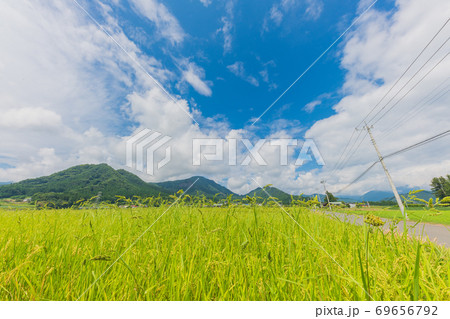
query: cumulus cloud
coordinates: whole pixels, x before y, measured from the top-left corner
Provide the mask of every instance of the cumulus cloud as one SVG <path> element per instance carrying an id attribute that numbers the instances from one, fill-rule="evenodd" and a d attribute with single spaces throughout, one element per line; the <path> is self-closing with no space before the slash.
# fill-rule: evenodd
<path id="1" fill-rule="evenodd" d="M 155 86 L 154 82 L 103 32 L 87 18 L 85 14 L 70 3 L 50 1 L 43 4 L 30 1 L 3 1 L 0 7 L 0 39 L 7 49 L 0 52 L 1 69 L 0 86 L 0 136 L 0 154 L 9 165 L 0 169 L 0 180 L 10 180 L 15 181 L 48 173 L 80 163 L 105 162 L 118 165 L 116 145 L 120 140 L 118 136 L 129 121 L 121 116 L 122 99 L 131 88 L 138 90 Z M 155 78 L 163 83 L 172 76 L 170 72 L 161 68 L 161 64 L 152 57 L 144 56 L 125 35 L 111 16 L 105 16 L 108 24 L 104 26 L 131 56 Z M 55 149 L 55 161 L 50 162 L 40 155 L 42 149 Z M 45 161 L 45 165 L 38 164 L 40 160 Z"/>
<path id="2" fill-rule="evenodd" d="M 13 129 L 22 129 L 26 128 L 33 129 L 37 128 L 46 129 L 50 129 L 61 126 L 61 116 L 53 111 L 45 109 L 41 107 L 29 107 L 25 108 L 11 109 L 5 111 L 0 119 L 0 127 L 4 128 Z"/>

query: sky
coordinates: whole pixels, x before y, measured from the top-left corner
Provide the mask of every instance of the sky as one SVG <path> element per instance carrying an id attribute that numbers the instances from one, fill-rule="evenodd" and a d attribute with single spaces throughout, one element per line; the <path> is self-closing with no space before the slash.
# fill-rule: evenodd
<path id="1" fill-rule="evenodd" d="M 450 122 L 449 101 L 449 46 L 450 22 L 442 29 L 393 90 L 388 91 L 450 16 L 450 4 L 444 0 L 411 0 L 348 1 L 302 0 L 250 1 L 228 0 L 62 0 L 4 0 L 0 4 L 0 182 L 16 181 L 50 174 L 78 164 L 107 163 L 113 167 L 127 169 L 149 182 L 178 179 L 198 175 L 211 178 L 241 195 L 261 185 L 271 184 L 293 194 L 322 192 L 321 180 L 325 179 L 330 192 L 339 192 L 376 160 L 377 155 L 365 131 L 354 129 L 388 92 L 387 96 L 367 119 L 382 154 L 388 154 L 447 130 Z M 386 160 L 395 184 L 403 187 L 428 188 L 432 177 L 448 174 L 450 166 L 449 137 L 444 138 Z M 126 166 L 126 140 L 145 128 L 170 136 L 171 161 L 151 176 Z M 260 166 L 252 159 L 248 165 L 229 166 L 227 161 L 203 161 L 201 166 L 192 165 L 192 139 L 223 139 L 227 158 L 231 139 L 248 139 L 253 145 L 263 138 L 269 141 L 258 150 L 268 165 Z M 288 147 L 289 165 L 280 165 L 279 149 L 270 145 L 270 141 L 278 138 L 314 141 L 325 163 L 324 167 L 312 159 L 300 166 L 294 164 L 302 145 Z M 381 166 L 377 165 L 359 181 L 345 190 L 345 194 L 362 194 L 371 190 L 388 190 L 389 186 Z M 248 150 L 240 142 L 237 156 L 239 164 L 248 154 Z M 383 113 L 395 105 L 386 115 L 372 118 L 379 110 Z M 154 156 L 165 157 L 162 148 Z M 395 104 L 410 89 L 409 93 Z"/>

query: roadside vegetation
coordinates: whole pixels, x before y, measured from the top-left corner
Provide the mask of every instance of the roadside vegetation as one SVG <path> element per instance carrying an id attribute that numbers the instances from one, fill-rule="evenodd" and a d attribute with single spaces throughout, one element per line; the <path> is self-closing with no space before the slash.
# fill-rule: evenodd
<path id="1" fill-rule="evenodd" d="M 423 190 L 410 191 L 407 197 L 403 196 L 403 200 L 408 217 L 408 220 L 420 222 L 435 223 L 439 224 L 450 225 L 450 197 L 448 196 L 437 197 L 436 199 L 430 198 L 427 201 L 416 196 Z M 359 205 L 353 208 L 345 207 L 333 207 L 333 211 L 359 215 L 372 215 L 384 218 L 397 219 L 403 219 L 403 215 L 397 206 L 363 206 Z"/>
<path id="2" fill-rule="evenodd" d="M 410 207 L 406 208 L 408 215 L 408 220 L 416 221 L 420 222 L 441 224 L 446 225 L 450 225 L 450 208 L 446 207 L 440 208 L 438 212 L 430 211 L 423 207 Z M 403 220 L 403 216 L 398 207 L 390 206 L 391 207 L 375 206 L 370 207 L 352 208 L 343 208 L 333 209 L 336 211 L 351 214 L 362 215 L 366 215 L 371 214 L 382 218 L 397 219 Z"/>

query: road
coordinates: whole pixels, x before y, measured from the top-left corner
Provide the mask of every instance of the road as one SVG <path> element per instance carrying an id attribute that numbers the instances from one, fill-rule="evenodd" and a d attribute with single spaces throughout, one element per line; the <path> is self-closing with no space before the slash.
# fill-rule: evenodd
<path id="1" fill-rule="evenodd" d="M 436 244 L 444 246 L 450 249 L 450 226 L 446 225 L 426 223 L 419 223 L 412 221 L 407 221 L 406 223 L 408 230 L 409 235 L 418 237 L 422 237 L 424 239 L 428 239 Z M 340 221 L 353 223 L 357 225 L 364 225 L 364 216 L 360 215 L 354 215 L 335 212 L 321 211 L 328 215 L 337 217 Z M 381 218 L 385 223 L 382 229 L 389 230 L 390 226 L 393 222 L 391 219 Z M 403 232 L 404 223 L 402 220 L 397 226 L 399 232 Z M 413 228 L 410 228 L 415 225 L 417 225 Z"/>

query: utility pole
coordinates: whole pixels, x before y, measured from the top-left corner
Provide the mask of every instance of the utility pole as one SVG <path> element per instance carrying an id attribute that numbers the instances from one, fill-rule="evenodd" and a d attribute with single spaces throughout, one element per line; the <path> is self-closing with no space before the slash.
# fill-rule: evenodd
<path id="1" fill-rule="evenodd" d="M 328 206 L 330 211 L 332 211 L 331 206 L 331 205 L 328 194 L 325 183 L 325 180 L 322 180 L 321 182 L 323 185 L 325 192 L 325 194 L 327 198 Z"/>
<path id="2" fill-rule="evenodd" d="M 380 163 L 381 163 L 386 175 L 393 192 L 401 212 L 404 218 L 407 219 L 407 214 L 404 208 L 403 204 L 396 188 L 391 177 L 385 164 L 382 156 L 378 148 L 374 138 L 371 132 L 372 127 L 370 127 L 366 124 L 364 128 L 366 129 L 368 133 L 379 158 Z"/>

